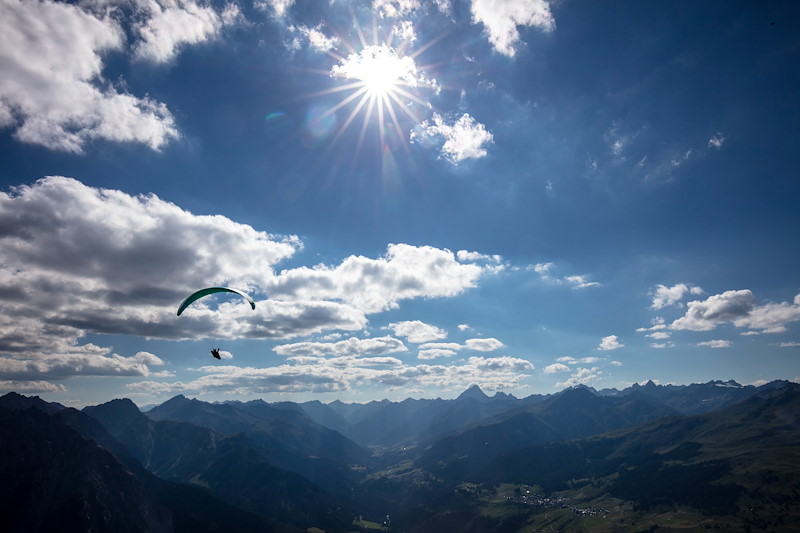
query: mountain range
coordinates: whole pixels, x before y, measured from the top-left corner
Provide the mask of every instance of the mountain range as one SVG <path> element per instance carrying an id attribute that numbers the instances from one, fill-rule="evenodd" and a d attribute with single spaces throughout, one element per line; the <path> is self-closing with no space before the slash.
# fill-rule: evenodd
<path id="1" fill-rule="evenodd" d="M 364 404 L 260 401 L 213 403 L 177 396 L 144 412 L 126 398 L 78 410 L 13 393 L 0 397 L 1 448 L 0 473 L 6 481 L 0 496 L 0 531 L 51 531 L 56 523 L 71 531 L 304 531 L 310 528 L 326 531 L 514 531 L 539 529 L 633 531 L 654 527 L 666 530 L 682 519 L 681 531 L 726 525 L 744 530 L 762 527 L 790 531 L 800 523 L 800 386 L 781 380 L 757 387 L 726 380 L 682 386 L 647 383 L 622 390 L 575 387 L 553 394 L 519 398 L 499 392 L 489 397 L 475 385 L 454 399 L 408 399 L 401 402 L 377 401 Z"/>

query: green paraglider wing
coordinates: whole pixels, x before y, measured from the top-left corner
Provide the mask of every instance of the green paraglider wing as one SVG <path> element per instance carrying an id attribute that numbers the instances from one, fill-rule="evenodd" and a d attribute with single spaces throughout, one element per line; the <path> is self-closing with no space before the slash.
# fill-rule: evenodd
<path id="1" fill-rule="evenodd" d="M 178 317 L 190 305 L 197 300 L 208 295 L 221 292 L 229 292 L 237 294 L 241 296 L 247 300 L 254 311 L 255 307 L 255 303 L 251 297 L 245 293 L 237 289 L 225 287 L 209 287 L 197 291 L 186 298 L 180 305 L 177 312 Z"/>

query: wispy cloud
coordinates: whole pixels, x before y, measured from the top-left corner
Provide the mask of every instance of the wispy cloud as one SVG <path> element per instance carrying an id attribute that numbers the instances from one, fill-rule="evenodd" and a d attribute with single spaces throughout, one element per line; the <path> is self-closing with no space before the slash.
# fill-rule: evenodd
<path id="1" fill-rule="evenodd" d="M 698 346 L 708 347 L 717 349 L 722 348 L 728 348 L 731 346 L 731 342 L 728 340 L 712 340 L 708 341 L 697 343 Z"/>
<path id="2" fill-rule="evenodd" d="M 561 277 L 554 276 L 553 273 L 556 269 L 556 264 L 550 261 L 545 263 L 538 263 L 527 267 L 528 270 L 532 270 L 538 274 L 543 281 L 554 284 L 566 284 L 570 286 L 574 289 L 580 289 L 603 286 L 600 282 L 589 281 L 587 277 L 583 275 L 569 275 Z"/>
<path id="3" fill-rule="evenodd" d="M 720 149 L 722 146 L 726 138 L 722 133 L 718 132 L 710 138 L 708 142 L 708 147 L 711 148 Z"/>

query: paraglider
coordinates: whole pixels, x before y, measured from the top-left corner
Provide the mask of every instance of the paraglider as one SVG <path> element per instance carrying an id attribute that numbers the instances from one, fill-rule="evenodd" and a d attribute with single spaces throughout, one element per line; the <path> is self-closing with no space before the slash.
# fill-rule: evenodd
<path id="1" fill-rule="evenodd" d="M 217 359 L 221 359 L 220 350 L 221 349 L 217 348 L 215 349 L 211 349 L 211 355 Z"/>
<path id="2" fill-rule="evenodd" d="M 255 307 L 255 303 L 251 297 L 242 291 L 233 288 L 223 287 L 208 287 L 195 292 L 186 298 L 180 305 L 177 311 L 177 315 L 180 316 L 183 311 L 190 305 L 197 300 L 208 295 L 221 292 L 229 292 L 237 294 L 241 296 L 247 300 L 254 311 Z"/>

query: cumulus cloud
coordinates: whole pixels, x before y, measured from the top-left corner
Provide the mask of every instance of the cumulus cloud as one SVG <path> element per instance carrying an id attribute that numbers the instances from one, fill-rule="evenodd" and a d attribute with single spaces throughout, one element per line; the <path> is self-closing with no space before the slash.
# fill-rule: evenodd
<path id="1" fill-rule="evenodd" d="M 328 37 L 321 29 L 321 25 L 313 28 L 301 25 L 302 26 L 290 26 L 289 30 L 301 34 L 307 41 L 310 47 L 315 50 L 321 52 L 326 52 L 334 48 L 338 45 L 339 41 L 338 37 Z"/>
<path id="2" fill-rule="evenodd" d="M 420 349 L 418 353 L 418 359 L 427 360 L 442 357 L 452 357 L 456 355 L 457 351 L 449 349 L 437 348 L 429 348 L 427 349 Z"/>
<path id="3" fill-rule="evenodd" d="M 731 342 L 728 340 L 713 340 L 697 343 L 698 346 L 703 346 L 713 348 L 728 348 L 731 346 Z"/>
<path id="4" fill-rule="evenodd" d="M 179 392 L 200 394 L 209 393 L 251 394 L 305 392 L 336 392 L 350 390 L 356 386 L 375 386 L 396 390 L 411 390 L 437 388 L 460 390 L 472 384 L 477 384 L 485 390 L 498 390 L 518 387 L 535 367 L 526 360 L 506 356 L 493 358 L 472 357 L 461 365 L 407 365 L 392 357 L 366 358 L 351 357 L 319 358 L 307 356 L 298 356 L 282 365 L 265 368 L 226 366 L 207 366 L 198 370 L 206 374 L 191 382 L 172 382 L 144 381 L 127 385 L 131 392 L 158 395 L 171 395 Z"/>
<path id="5" fill-rule="evenodd" d="M 488 154 L 485 145 L 493 143 L 493 136 L 485 127 L 468 114 L 464 114 L 452 123 L 447 123 L 441 115 L 434 113 L 431 121 L 423 121 L 411 134 L 410 138 L 412 142 L 416 139 L 444 139 L 441 148 L 441 155 L 455 165 L 467 159 L 475 159 L 484 157 Z"/>
<path id="6" fill-rule="evenodd" d="M 397 307 L 403 299 L 452 297 L 475 285 L 486 270 L 483 266 L 458 261 L 450 250 L 394 244 L 382 258 L 348 257 L 338 266 L 299 267 L 276 274 L 273 268 L 303 246 L 295 236 L 275 236 L 220 216 L 197 216 L 153 195 L 132 196 L 117 190 L 91 188 L 71 178 L 49 177 L 0 195 L 0 349 L 9 356 L 8 365 L 21 361 L 38 373 L 28 373 L 28 379 L 67 372 L 61 369 L 73 367 L 97 374 L 101 368 L 116 368 L 110 375 L 145 375 L 152 362 L 124 359 L 104 348 L 89 348 L 80 341 L 87 334 L 125 334 L 163 339 L 234 338 L 287 338 L 334 330 L 355 331 L 366 328 L 367 314 Z M 177 304 L 188 294 L 199 287 L 218 284 L 240 287 L 256 297 L 255 311 L 238 298 L 212 297 L 197 301 L 179 317 L 174 316 Z M 400 340 L 383 338 L 334 343 L 333 353 L 348 353 L 344 348 L 357 343 L 359 353 L 372 354 L 405 349 Z M 396 323 L 418 341 L 442 337 L 438 328 Z M 472 341 L 471 350 L 489 350 L 503 345 L 492 338 Z M 59 366 L 35 363 L 41 359 L 60 361 Z M 383 339 L 381 348 L 366 347 Z"/>
<path id="7" fill-rule="evenodd" d="M 670 327 L 677 330 L 708 331 L 714 329 L 717 325 L 735 320 L 747 320 L 755 306 L 755 298 L 751 290 L 734 290 L 714 295 L 703 301 L 692 301 L 687 304 L 688 310 L 684 316 L 674 321 Z"/>
<path id="8" fill-rule="evenodd" d="M 493 338 L 476 338 L 474 339 L 469 339 L 465 341 L 465 347 L 466 349 L 484 352 L 493 351 L 503 347 L 503 343 L 497 339 Z"/>
<path id="9" fill-rule="evenodd" d="M 353 337 L 337 342 L 302 342 L 275 346 L 274 351 L 281 355 L 298 355 L 321 356 L 329 355 L 338 356 L 381 355 L 407 351 L 406 346 L 398 339 L 388 336 L 362 339 Z"/>
<path id="10" fill-rule="evenodd" d="M 447 337 L 447 332 L 437 327 L 416 320 L 414 321 L 406 321 L 389 324 L 388 328 L 394 331 L 395 335 L 407 338 L 408 341 L 416 344 L 429 342 L 445 338 Z"/>
<path id="11" fill-rule="evenodd" d="M 47 1 L 35 2 L 10 0 L 0 3 L 0 119 L 0 127 L 12 127 L 17 140 L 41 145 L 54 150 L 81 153 L 87 142 L 97 139 L 114 141 L 143 143 L 154 149 L 158 149 L 179 136 L 172 116 L 164 104 L 147 97 L 136 97 L 102 78 L 104 56 L 110 52 L 122 50 L 125 39 L 122 27 L 107 15 L 98 16 L 77 5 Z"/>
<path id="12" fill-rule="evenodd" d="M 240 15 L 235 4 L 227 4 L 224 11 L 219 13 L 209 6 L 203 6 L 192 0 L 151 0 L 139 2 L 148 18 L 134 26 L 141 40 L 135 45 L 135 54 L 140 58 L 159 63 L 170 62 L 176 55 L 182 46 L 205 42 L 216 37 L 224 24 L 236 22 Z"/>
<path id="13" fill-rule="evenodd" d="M 617 335 L 611 335 L 602 338 L 600 343 L 598 349 L 603 351 L 614 350 L 620 348 L 624 346 L 618 339 Z"/>
<path id="14" fill-rule="evenodd" d="M 45 381 L 24 381 L 0 380 L 0 392 L 15 392 L 24 394 L 37 393 L 51 393 L 64 392 L 67 390 L 65 386 L 61 384 L 55 384 Z"/>
<path id="15" fill-rule="evenodd" d="M 585 385 L 593 382 L 599 380 L 603 372 L 597 367 L 588 368 L 582 367 L 576 370 L 567 380 L 555 384 L 555 388 L 561 388 L 572 387 L 583 384 Z"/>
<path id="16" fill-rule="evenodd" d="M 500 255 L 490 255 L 472 251 L 472 252 L 465 250 L 459 250 L 456 254 L 458 260 L 462 262 L 468 262 L 486 261 L 498 263 L 503 259 Z"/>
<path id="17" fill-rule="evenodd" d="M 0 373 L 7 379 L 17 381 L 39 381 L 44 375 L 49 380 L 59 380 L 76 376 L 169 376 L 169 372 L 161 373 L 152 371 L 150 367 L 163 365 L 164 361 L 150 352 L 140 352 L 128 358 L 112 353 L 110 349 L 88 344 L 67 350 L 62 353 L 41 353 L 31 352 L 9 356 L 0 356 Z"/>
<path id="18" fill-rule="evenodd" d="M 399 307 L 399 301 L 415 298 L 453 297 L 476 285 L 481 276 L 490 270 L 475 264 L 459 263 L 451 251 L 427 246 L 417 247 L 405 244 L 390 244 L 384 257 L 374 259 L 358 256 L 349 257 L 336 267 L 318 265 L 312 268 L 302 267 L 281 272 L 268 286 L 269 293 L 275 296 L 305 299 L 328 299 L 341 301 L 365 313 L 374 313 Z"/>
<path id="19" fill-rule="evenodd" d="M 705 292 L 699 287 L 681 283 L 670 287 L 660 284 L 653 290 L 653 299 L 651 308 L 656 310 L 668 306 L 677 305 L 683 298 L 686 294 L 699 295 Z"/>
<path id="20" fill-rule="evenodd" d="M 543 368 L 543 373 L 548 374 L 556 373 L 561 372 L 566 372 L 570 371 L 570 367 L 564 364 L 560 363 L 554 363 Z"/>
<path id="21" fill-rule="evenodd" d="M 515 56 L 515 47 L 520 38 L 518 26 L 530 26 L 538 28 L 543 31 L 549 32 L 555 29 L 555 21 L 550 9 L 549 3 L 545 0 L 472 0 L 471 7 L 473 22 L 483 24 L 488 35 L 489 40 L 496 51 L 510 57 Z"/>
<path id="22" fill-rule="evenodd" d="M 451 357 L 461 350 L 470 350 L 484 352 L 494 351 L 504 347 L 503 343 L 497 339 L 493 338 L 476 338 L 466 340 L 464 344 L 454 343 L 444 343 L 430 342 L 420 345 L 419 359 L 431 359 L 435 357 Z"/>
<path id="23" fill-rule="evenodd" d="M 755 306 L 747 315 L 734 318 L 733 322 L 734 326 L 761 330 L 762 333 L 778 333 L 786 331 L 786 324 L 793 322 L 800 321 L 800 293 L 794 297 L 793 303 L 784 302 L 778 303 L 770 303 L 760 306 Z"/>

